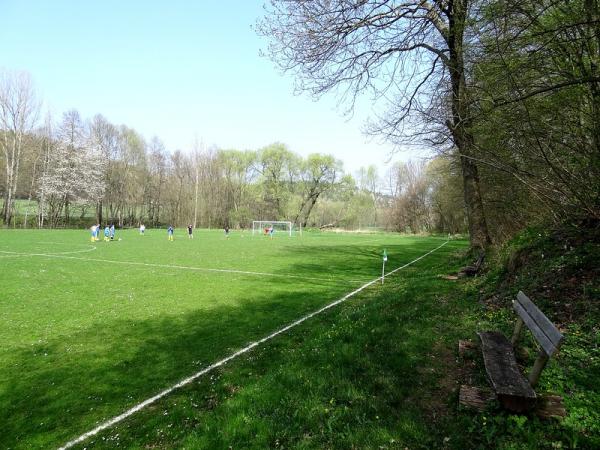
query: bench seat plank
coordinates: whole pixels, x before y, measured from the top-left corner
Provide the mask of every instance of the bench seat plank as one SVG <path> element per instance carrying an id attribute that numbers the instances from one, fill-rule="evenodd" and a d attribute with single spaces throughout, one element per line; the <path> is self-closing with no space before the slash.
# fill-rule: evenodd
<path id="1" fill-rule="evenodd" d="M 534 406 L 536 397 L 535 392 L 525 377 L 521 374 L 515 358 L 513 348 L 511 344 L 503 334 L 498 332 L 487 331 L 478 333 L 482 343 L 482 351 L 484 360 L 485 368 L 491 384 L 499 399 L 505 407 L 514 411 L 524 411 Z"/>

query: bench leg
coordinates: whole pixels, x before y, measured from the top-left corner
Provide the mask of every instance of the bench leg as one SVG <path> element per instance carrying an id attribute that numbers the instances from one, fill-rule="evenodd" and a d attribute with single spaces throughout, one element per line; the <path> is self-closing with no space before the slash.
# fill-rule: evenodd
<path id="1" fill-rule="evenodd" d="M 539 380 L 541 373 L 545 366 L 549 358 L 549 356 L 542 350 L 541 350 L 538 357 L 535 362 L 533 367 L 529 375 L 529 382 L 532 387 L 536 386 Z"/>
<path id="2" fill-rule="evenodd" d="M 511 339 L 511 343 L 514 347 L 518 341 L 524 324 L 524 321 L 519 317 L 515 325 L 513 335 Z"/>

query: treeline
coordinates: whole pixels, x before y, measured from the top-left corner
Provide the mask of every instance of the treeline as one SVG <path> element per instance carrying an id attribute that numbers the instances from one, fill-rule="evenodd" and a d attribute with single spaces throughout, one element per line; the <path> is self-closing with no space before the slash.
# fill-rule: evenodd
<path id="1" fill-rule="evenodd" d="M 369 126 L 371 131 L 399 145 L 415 145 L 436 150 L 438 157 L 428 162 L 397 164 L 381 175 L 370 167 L 353 174 L 344 173 L 341 163 L 328 155 L 297 156 L 280 144 L 250 151 L 193 148 L 182 151 L 167 151 L 157 137 L 147 141 L 130 127 L 112 125 L 100 115 L 85 121 L 73 110 L 58 120 L 39 121 L 34 92 L 26 76 L 7 74 L 2 77 L 0 115 L 3 224 L 15 226 L 15 199 L 30 199 L 40 203 L 35 214 L 38 226 L 74 226 L 74 204 L 83 220 L 92 208 L 98 221 L 114 221 L 124 226 L 144 221 L 151 225 L 194 223 L 198 226 L 247 226 L 252 219 L 291 220 L 298 225 L 358 228 L 375 226 L 404 231 L 470 232 L 472 247 L 485 248 L 494 240 L 502 240 L 530 223 L 544 221 L 599 222 L 600 216 L 600 8 L 598 0 L 543 1 L 483 0 L 434 1 L 334 0 L 326 2 L 289 1 L 273 1 L 256 29 L 270 40 L 269 54 L 280 67 L 295 74 L 298 87 L 316 95 L 341 89 L 349 100 L 369 90 L 385 109 Z"/>
<path id="2" fill-rule="evenodd" d="M 2 221 L 8 227 L 77 227 L 110 222 L 122 227 L 135 226 L 141 223 L 151 226 L 192 224 L 196 227 L 249 227 L 253 220 L 289 220 L 302 227 L 341 227 L 350 229 L 376 227 L 411 232 L 435 231 L 456 233 L 466 230 L 458 190 L 448 193 L 447 180 L 453 177 L 451 168 L 445 160 L 437 159 L 429 163 L 397 163 L 382 178 L 374 167 L 361 169 L 353 176 L 344 173 L 342 163 L 331 155 L 315 154 L 303 157 L 288 150 L 284 144 L 276 143 L 258 150 L 204 149 L 197 144 L 187 151 L 168 151 L 159 138 L 154 137 L 148 141 L 131 127 L 114 125 L 100 114 L 86 120 L 75 110 L 66 111 L 57 121 L 49 116 L 39 119 L 39 104 L 28 76 L 21 73 L 4 73 L 0 85 L 1 105 L 0 122 Z"/>
<path id="3" fill-rule="evenodd" d="M 472 247 L 484 248 L 535 221 L 600 221 L 600 6 L 598 0 L 463 0 L 445 1 L 331 0 L 326 2 L 272 1 L 257 29 L 269 42 L 268 54 L 281 69 L 295 75 L 298 88 L 317 96 L 329 91 L 342 92 L 352 108 L 355 97 L 366 92 L 373 95 L 383 112 L 369 125 L 371 133 L 383 135 L 396 144 L 426 146 L 445 156 L 460 178 L 459 186 L 447 173 L 436 181 L 462 193 Z M 397 208 L 397 223 L 408 220 L 402 217 L 407 208 Z M 448 215 L 445 220 L 461 220 Z M 405 207 L 415 209 L 409 200 Z"/>

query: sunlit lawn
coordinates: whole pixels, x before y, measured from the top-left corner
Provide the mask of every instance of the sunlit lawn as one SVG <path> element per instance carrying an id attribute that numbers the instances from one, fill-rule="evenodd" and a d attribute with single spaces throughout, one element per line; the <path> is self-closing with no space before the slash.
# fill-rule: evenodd
<path id="1" fill-rule="evenodd" d="M 440 245 L 444 239 L 407 237 L 391 234 L 309 234 L 290 238 L 281 233 L 272 239 L 234 231 L 227 240 L 221 231 L 196 230 L 194 240 L 188 240 L 183 230 L 177 230 L 175 242 L 168 242 L 165 230 L 148 230 L 144 237 L 131 230 L 116 233 L 120 241 L 90 243 L 87 231 L 27 231 L 1 230 L 0 239 L 0 448 L 39 448 L 56 447 L 200 369 L 331 301 L 380 275 L 382 250 L 387 248 L 389 269 L 395 268 Z M 421 260 L 415 267 L 427 267 L 464 243 L 455 242 L 441 249 L 435 258 Z M 311 329 L 310 322 L 301 327 Z"/>

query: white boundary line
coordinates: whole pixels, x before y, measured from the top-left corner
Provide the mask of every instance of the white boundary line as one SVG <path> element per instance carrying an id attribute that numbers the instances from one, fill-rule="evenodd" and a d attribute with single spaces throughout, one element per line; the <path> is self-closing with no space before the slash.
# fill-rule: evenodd
<path id="1" fill-rule="evenodd" d="M 83 261 L 100 262 L 114 264 L 118 264 L 140 266 L 177 269 L 208 272 L 225 273 L 230 273 L 246 275 L 252 275 L 307 280 L 333 282 L 339 282 L 340 280 L 334 278 L 312 277 L 308 277 L 297 275 L 281 274 L 261 272 L 247 271 L 232 269 L 226 269 L 208 268 L 189 266 L 149 263 L 145 263 L 133 261 L 124 261 L 95 258 L 87 258 L 71 256 L 65 256 L 66 253 L 73 253 L 75 252 L 55 253 L 21 253 L 0 251 L 0 253 L 13 253 L 6 256 L 36 256 L 54 258 L 70 259 Z M 365 280 L 342 280 L 346 283 L 363 283 Z M 84 250 L 87 252 L 92 250 Z"/>
<path id="2" fill-rule="evenodd" d="M 16 254 L 6 254 L 0 255 L 0 258 L 4 258 L 19 257 L 26 256 L 30 256 L 32 255 L 22 254 L 14 253 Z"/>
<path id="3" fill-rule="evenodd" d="M 122 413 L 102 423 L 93 429 L 66 443 L 58 450 L 65 450 L 78 444 L 125 419 L 153 403 L 169 394 L 175 390 L 189 384 L 193 381 L 216 368 L 224 365 L 235 358 L 248 352 L 254 348 L 291 329 L 311 318 L 341 303 L 382 279 L 382 277 L 378 277 L 339 299 L 317 310 L 312 312 L 257 341 L 253 342 L 244 348 L 184 379 L 172 386 L 147 399 Z M 447 244 L 448 240 L 436 248 L 426 253 L 410 262 L 387 273 L 386 276 L 390 275 L 415 263 Z"/>
<path id="4" fill-rule="evenodd" d="M 63 252 L 51 253 L 42 255 L 45 256 L 55 256 L 59 257 L 63 255 L 81 253 L 85 253 L 94 251 L 98 248 L 90 245 L 91 248 L 80 250 Z M 34 253 L 27 253 L 8 251 L 0 250 L 0 254 L 1 253 L 7 254 L 6 257 L 15 256 L 40 256 L 43 254 Z"/>

